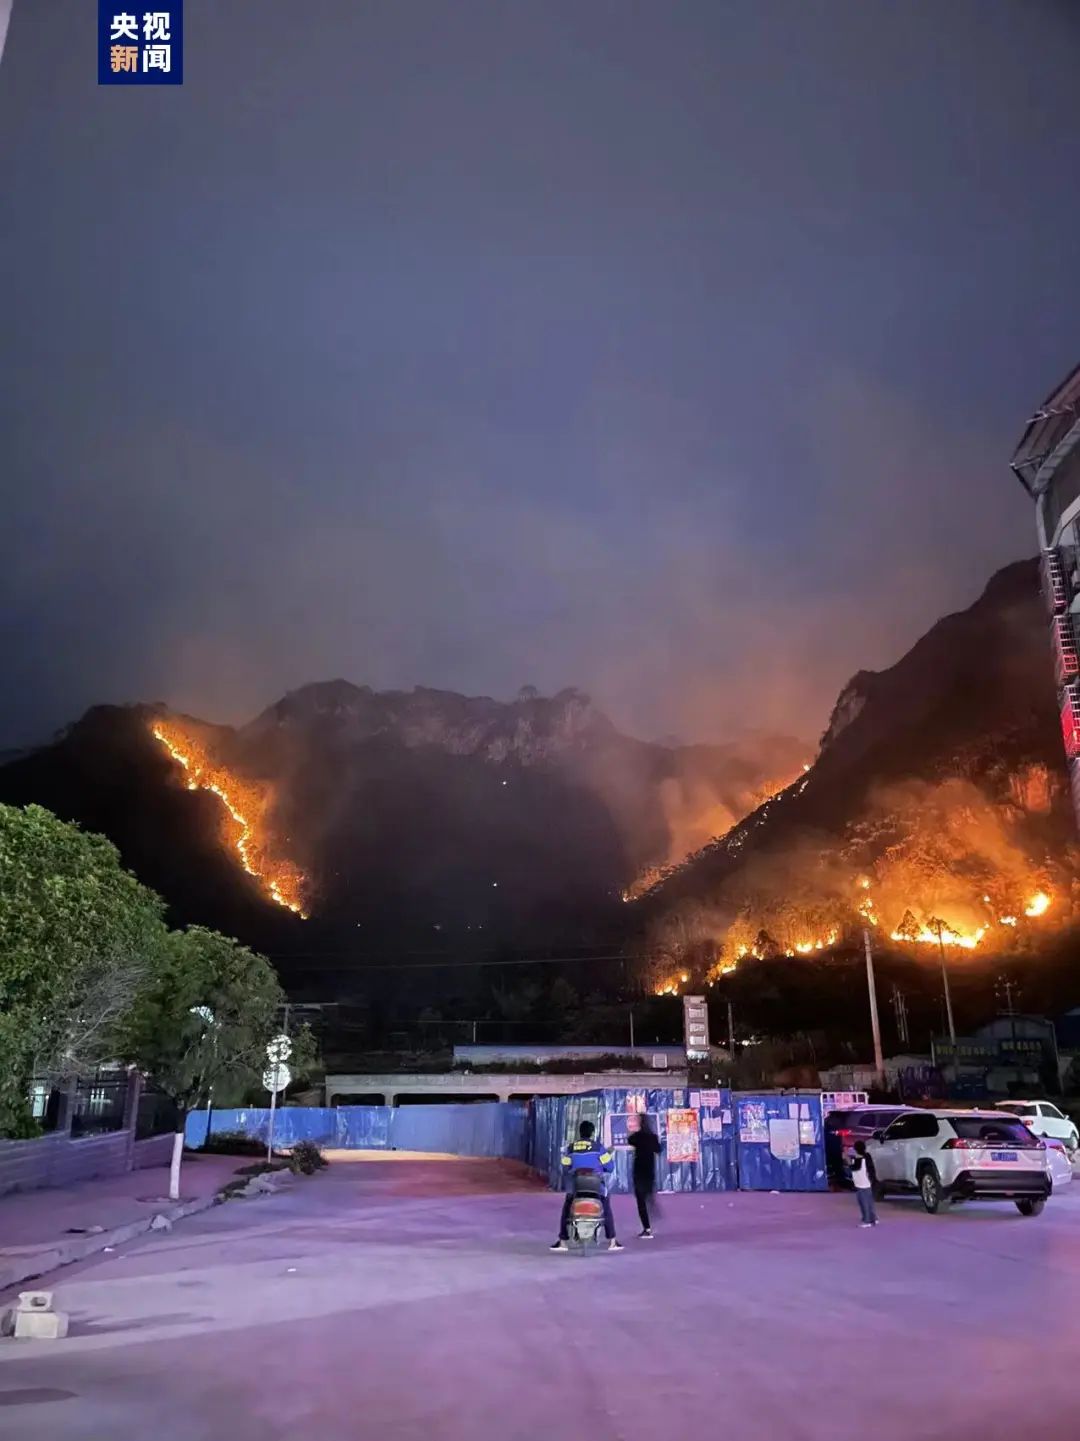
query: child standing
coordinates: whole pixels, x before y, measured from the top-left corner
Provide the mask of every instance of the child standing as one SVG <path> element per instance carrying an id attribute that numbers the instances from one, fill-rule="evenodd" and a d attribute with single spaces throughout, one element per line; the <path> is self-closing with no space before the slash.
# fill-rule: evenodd
<path id="1" fill-rule="evenodd" d="M 861 1213 L 861 1226 L 865 1228 L 875 1226 L 877 1222 L 874 1203 L 871 1177 L 865 1142 L 860 1140 L 855 1143 L 855 1155 L 852 1165 L 852 1178 Z"/>

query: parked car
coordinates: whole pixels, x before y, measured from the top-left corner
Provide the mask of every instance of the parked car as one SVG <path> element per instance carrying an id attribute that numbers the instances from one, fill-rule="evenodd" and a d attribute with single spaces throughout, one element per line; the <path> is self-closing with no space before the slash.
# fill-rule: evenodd
<path id="1" fill-rule="evenodd" d="M 976 1199 L 1013 1200 L 1023 1216 L 1039 1215 L 1052 1189 L 1051 1163 L 1045 1145 L 1020 1120 L 996 1111 L 939 1110 L 907 1111 L 867 1143 L 875 1194 L 918 1193 L 927 1212 L 936 1213 L 948 1202 Z"/>
<path id="2" fill-rule="evenodd" d="M 856 1140 L 868 1141 L 876 1131 L 885 1129 L 899 1116 L 907 1113 L 911 1108 L 900 1106 L 884 1106 L 867 1104 L 830 1112 L 826 1115 L 824 1123 L 826 1159 L 829 1175 L 835 1180 L 845 1183 L 849 1178 L 851 1160 Z"/>
<path id="3" fill-rule="evenodd" d="M 1054 1104 L 1045 1100 L 1010 1100 L 996 1103 L 995 1109 L 1007 1111 L 1020 1117 L 1035 1134 L 1044 1137 L 1053 1137 L 1062 1141 L 1072 1150 L 1076 1150 L 1080 1142 L 1080 1134 L 1075 1123 Z"/>
<path id="4" fill-rule="evenodd" d="M 1054 1192 L 1058 1191 L 1064 1186 L 1071 1183 L 1073 1176 L 1071 1159 L 1065 1142 L 1053 1137 L 1043 1139 L 1046 1149 Z"/>

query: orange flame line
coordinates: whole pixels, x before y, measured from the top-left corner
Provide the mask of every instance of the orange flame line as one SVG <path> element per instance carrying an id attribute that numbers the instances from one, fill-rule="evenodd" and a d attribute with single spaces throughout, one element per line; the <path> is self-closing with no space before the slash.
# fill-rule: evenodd
<path id="1" fill-rule="evenodd" d="M 192 791 L 207 790 L 216 795 L 240 831 L 234 844 L 244 870 L 264 885 L 271 898 L 303 919 L 308 919 L 300 904 L 283 895 L 277 878 L 267 878 L 257 867 L 249 854 L 253 838 L 252 827 L 245 815 L 239 810 L 225 789 L 213 780 L 203 780 L 204 767 L 179 748 L 159 726 L 152 726 L 152 733 L 184 771 L 187 778 L 187 788 Z"/>

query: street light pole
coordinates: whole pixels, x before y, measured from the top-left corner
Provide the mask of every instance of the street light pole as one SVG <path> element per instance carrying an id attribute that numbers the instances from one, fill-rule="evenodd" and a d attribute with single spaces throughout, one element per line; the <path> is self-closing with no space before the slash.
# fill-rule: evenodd
<path id="1" fill-rule="evenodd" d="M 939 918 L 935 926 L 939 944 L 948 1029 L 955 1056 L 956 1035 L 947 967 L 943 936 L 944 923 Z"/>
<path id="2" fill-rule="evenodd" d="M 879 1087 L 884 1086 L 884 1067 L 872 951 L 870 932 L 868 928 L 864 928 L 863 933 L 874 1052 L 875 1073 Z"/>
<path id="3" fill-rule="evenodd" d="M 13 0 L 0 0 L 0 60 L 2 60 L 6 37 L 11 14 Z"/>

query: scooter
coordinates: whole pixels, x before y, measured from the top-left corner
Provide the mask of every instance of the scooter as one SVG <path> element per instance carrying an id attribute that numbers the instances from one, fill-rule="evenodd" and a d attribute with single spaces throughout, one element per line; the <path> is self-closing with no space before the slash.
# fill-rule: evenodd
<path id="1" fill-rule="evenodd" d="M 571 1210 L 568 1225 L 569 1242 L 572 1248 L 583 1250 L 587 1247 L 599 1245 L 600 1231 L 604 1221 L 603 1198 L 603 1180 L 598 1172 L 590 1170 L 579 1170 L 574 1173 Z"/>

